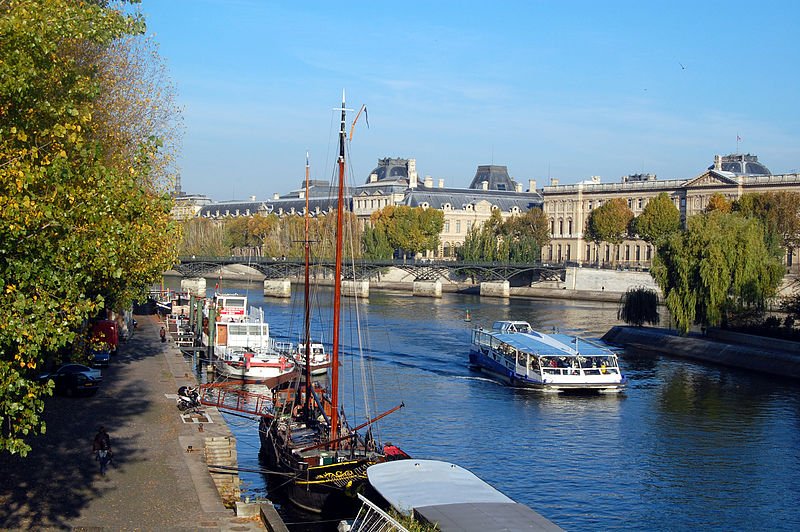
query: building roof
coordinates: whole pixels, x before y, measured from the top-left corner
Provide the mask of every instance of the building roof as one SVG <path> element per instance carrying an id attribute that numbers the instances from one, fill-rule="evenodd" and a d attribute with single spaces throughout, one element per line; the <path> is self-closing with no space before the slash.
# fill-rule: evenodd
<path id="1" fill-rule="evenodd" d="M 411 189 L 406 194 L 403 204 L 412 207 L 418 207 L 424 204 L 432 208 L 441 209 L 445 204 L 449 204 L 452 209 L 460 209 L 469 204 L 475 204 L 481 201 L 486 201 L 506 212 L 515 207 L 522 211 L 526 211 L 532 208 L 541 207 L 543 201 L 542 196 L 538 193 L 503 192 L 495 190 L 482 190 L 420 187 L 416 189 Z"/>
<path id="2" fill-rule="evenodd" d="M 480 165 L 477 169 L 476 173 L 469 187 L 471 189 L 482 189 L 484 181 L 488 182 L 488 189 L 498 191 L 515 191 L 517 187 L 517 183 L 510 178 L 506 166 L 494 165 Z"/>

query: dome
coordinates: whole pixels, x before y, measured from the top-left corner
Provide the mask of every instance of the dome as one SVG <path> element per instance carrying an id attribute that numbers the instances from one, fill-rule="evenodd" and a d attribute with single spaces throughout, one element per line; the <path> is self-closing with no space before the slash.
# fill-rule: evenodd
<path id="1" fill-rule="evenodd" d="M 768 168 L 758 161 L 757 156 L 748 154 L 732 154 L 724 156 L 715 156 L 715 161 L 713 165 L 709 167 L 709 170 L 714 170 L 728 172 L 738 175 L 772 175 Z"/>
<path id="2" fill-rule="evenodd" d="M 482 189 L 484 180 L 488 184 L 487 189 L 498 191 L 516 191 L 516 184 L 509 176 L 506 166 L 494 165 L 482 165 L 477 168 L 475 177 L 469 187 L 471 189 Z"/>
<path id="3" fill-rule="evenodd" d="M 408 180 L 408 159 L 393 158 L 378 159 L 378 166 L 370 172 L 370 176 L 377 175 L 377 181 L 389 181 Z M 371 178 L 368 178 L 367 183 L 371 183 Z"/>

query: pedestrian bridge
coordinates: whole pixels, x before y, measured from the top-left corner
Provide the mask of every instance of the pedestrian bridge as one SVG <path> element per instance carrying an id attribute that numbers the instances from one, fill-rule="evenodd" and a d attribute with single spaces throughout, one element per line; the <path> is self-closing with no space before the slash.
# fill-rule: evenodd
<path id="1" fill-rule="evenodd" d="M 566 265 L 544 264 L 540 262 L 520 264 L 491 262 L 465 262 L 449 260 L 382 260 L 374 261 L 359 259 L 342 265 L 343 278 L 348 280 L 365 279 L 375 279 L 388 268 L 396 268 L 413 275 L 415 281 L 451 280 L 455 277 L 462 277 L 476 283 L 486 281 L 507 281 L 527 273 L 533 283 L 538 282 L 564 280 Z M 303 278 L 305 265 L 303 260 L 256 257 L 194 257 L 181 257 L 179 263 L 172 268 L 183 277 L 199 277 L 210 276 L 218 272 L 221 267 L 235 265 L 246 266 L 264 275 L 266 279 Z M 332 275 L 336 267 L 332 260 L 315 260 L 312 265 L 312 270 L 316 272 L 328 272 Z"/>
<path id="2" fill-rule="evenodd" d="M 566 265 L 553 265 L 538 263 L 523 264 L 417 260 L 388 260 L 380 261 L 356 260 L 347 262 L 342 268 L 342 294 L 348 296 L 368 297 L 370 280 L 380 281 L 382 275 L 392 268 L 407 272 L 413 279 L 413 294 L 421 296 L 442 297 L 442 284 L 463 283 L 479 285 L 481 295 L 509 297 L 511 284 L 529 286 L 540 282 L 563 281 L 565 277 Z M 245 266 L 264 276 L 264 296 L 284 298 L 291 296 L 291 281 L 303 278 L 305 273 L 305 261 L 280 258 L 248 257 L 180 257 L 180 262 L 172 268 L 182 276 L 181 286 L 190 292 L 205 293 L 205 278 L 214 276 L 227 266 Z M 335 263 L 331 260 L 317 260 L 312 264 L 311 275 L 317 280 L 332 281 L 335 274 Z"/>

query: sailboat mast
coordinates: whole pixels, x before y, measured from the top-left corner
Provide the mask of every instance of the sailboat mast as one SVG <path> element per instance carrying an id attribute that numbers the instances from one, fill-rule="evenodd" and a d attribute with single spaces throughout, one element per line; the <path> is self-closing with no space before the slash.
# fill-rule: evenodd
<path id="1" fill-rule="evenodd" d="M 340 319 L 340 307 L 342 276 L 343 221 L 344 209 L 345 142 L 345 125 L 346 119 L 345 94 L 343 90 L 341 113 L 341 120 L 339 136 L 338 180 L 338 190 L 336 228 L 335 269 L 333 310 L 333 328 L 331 370 L 331 413 L 330 420 L 331 424 L 329 441 L 335 442 L 338 436 L 338 425 L 339 421 L 338 410 L 339 383 L 338 383 L 339 353 Z"/>
<path id="2" fill-rule="evenodd" d="M 310 312 L 310 276 L 309 272 L 310 268 L 310 260 L 309 199 L 309 179 L 310 169 L 308 151 L 306 155 L 305 180 L 305 202 L 304 233 L 305 237 L 304 242 L 305 273 L 304 280 L 304 327 L 305 361 L 306 391 L 304 405 L 304 412 L 309 416 L 310 410 L 311 390 L 311 367 Z"/>

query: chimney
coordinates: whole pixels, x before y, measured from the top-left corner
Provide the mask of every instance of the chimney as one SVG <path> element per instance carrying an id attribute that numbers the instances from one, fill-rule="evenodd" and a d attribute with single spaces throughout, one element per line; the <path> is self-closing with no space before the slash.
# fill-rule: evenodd
<path id="1" fill-rule="evenodd" d="M 551 178 L 550 181 L 550 186 L 558 186 L 559 182 L 560 181 L 556 178 Z"/>
<path id="2" fill-rule="evenodd" d="M 530 180 L 529 181 L 529 187 L 528 192 L 535 192 L 536 190 L 536 181 L 532 179 Z"/>
<path id="3" fill-rule="evenodd" d="M 375 173 L 371 173 L 369 177 L 369 181 L 370 183 L 374 183 L 378 181 L 378 175 Z"/>
<path id="4" fill-rule="evenodd" d="M 489 181 L 487 180 L 483 180 L 481 183 L 481 189 L 484 190 L 488 190 Z"/>
<path id="5" fill-rule="evenodd" d="M 521 183 L 517 183 L 515 189 L 517 190 L 515 191 L 519 193 L 523 192 L 523 188 Z"/>
<path id="6" fill-rule="evenodd" d="M 722 157 L 719 155 L 715 155 L 714 158 L 714 170 L 721 171 L 722 169 Z"/>
<path id="7" fill-rule="evenodd" d="M 438 188 L 443 189 L 444 187 L 444 179 L 442 178 L 441 177 L 438 181 Z"/>
<path id="8" fill-rule="evenodd" d="M 433 188 L 433 180 L 432 176 L 427 175 L 424 179 L 424 186 L 427 188 Z"/>
<path id="9" fill-rule="evenodd" d="M 418 175 L 416 169 L 416 159 L 408 159 L 407 169 L 408 175 L 409 184 L 409 188 L 417 188 L 418 184 Z"/>
<path id="10" fill-rule="evenodd" d="M 256 197 L 255 195 L 251 195 L 250 197 L 250 201 L 256 202 L 254 201 L 256 201 Z"/>
<path id="11" fill-rule="evenodd" d="M 280 196 L 279 197 L 279 193 L 274 193 L 273 196 L 273 200 L 278 200 Z"/>

